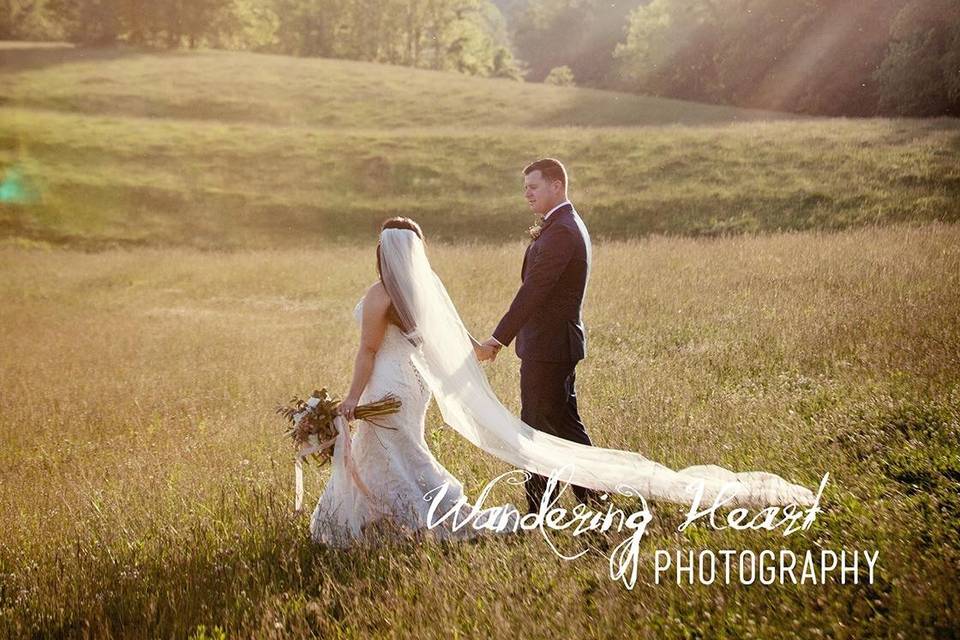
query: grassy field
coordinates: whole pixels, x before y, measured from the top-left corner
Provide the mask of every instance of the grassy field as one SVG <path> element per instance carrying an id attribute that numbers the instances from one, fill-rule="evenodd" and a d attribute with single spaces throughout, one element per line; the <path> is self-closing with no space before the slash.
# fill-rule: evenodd
<path id="1" fill-rule="evenodd" d="M 0 632 L 13 636 L 186 637 L 220 625 L 232 637 L 463 637 L 487 633 L 492 637 L 950 637 L 956 633 L 960 555 L 960 230 L 939 224 L 721 239 L 654 239 L 598 244 L 586 315 L 591 351 L 578 373 L 582 414 L 598 444 L 635 450 L 672 466 L 713 462 L 734 468 L 770 470 L 811 486 L 830 471 L 823 512 L 810 532 L 794 535 L 719 532 L 699 526 L 677 533 L 682 509 L 662 504 L 644 541 L 640 580 L 633 592 L 611 580 L 599 554 L 564 563 L 537 536 L 459 545 L 396 546 L 376 551 L 332 552 L 309 543 L 306 518 L 291 517 L 292 463 L 273 406 L 295 392 L 348 380 L 358 333 L 349 312 L 374 275 L 373 252 L 348 248 L 229 252 L 144 248 L 101 251 L 0 249 L 0 389 L 0 522 Z M 818 548 L 879 550 L 878 579 L 874 585 L 779 586 L 653 585 L 649 559 L 654 549 Z M 471 330 L 488 331 L 513 292 L 523 245 L 431 245 L 429 254 Z M 427 438 L 439 458 L 474 493 L 506 467 L 443 427 L 431 412 Z M 510 354 L 486 369 L 506 404 L 517 408 L 517 360 Z M 308 512 L 322 489 L 324 474 L 307 473 Z M 519 489 L 501 486 L 493 498 L 520 501 Z"/>
<path id="2" fill-rule="evenodd" d="M 34 202 L 0 204 L 0 238 L 98 248 L 118 244 L 239 248 L 316 247 L 334 241 L 365 241 L 387 215 L 409 215 L 429 226 L 434 239 L 502 242 L 514 238 L 529 216 L 519 195 L 521 167 L 538 156 L 554 155 L 567 161 L 575 200 L 597 238 L 623 239 L 655 234 L 710 235 L 781 230 L 832 229 L 903 221 L 960 221 L 960 124 L 955 120 L 799 120 L 779 115 L 582 89 L 553 87 L 359 63 L 222 52 L 154 53 L 112 49 L 0 48 L 0 170 L 16 166 L 34 186 Z"/>

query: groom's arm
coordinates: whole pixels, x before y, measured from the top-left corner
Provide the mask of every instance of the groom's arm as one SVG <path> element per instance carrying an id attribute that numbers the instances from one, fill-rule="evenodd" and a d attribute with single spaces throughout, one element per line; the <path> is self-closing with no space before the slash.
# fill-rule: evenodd
<path id="1" fill-rule="evenodd" d="M 548 295 L 569 262 L 574 251 L 575 242 L 574 231 L 566 227 L 559 227 L 527 269 L 526 275 L 508 310 L 492 334 L 493 339 L 505 346 L 509 344 L 534 312 L 543 306 Z"/>

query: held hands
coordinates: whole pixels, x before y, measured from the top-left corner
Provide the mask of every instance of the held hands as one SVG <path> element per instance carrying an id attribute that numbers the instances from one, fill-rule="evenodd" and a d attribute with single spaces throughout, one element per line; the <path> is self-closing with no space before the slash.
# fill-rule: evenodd
<path id="1" fill-rule="evenodd" d="M 492 348 L 486 345 L 478 343 L 474 347 L 475 354 L 479 362 L 492 361 L 495 359 L 496 353 Z"/>
<path id="2" fill-rule="evenodd" d="M 475 352 L 479 361 L 494 361 L 499 352 L 502 347 L 503 346 L 491 337 L 482 343 L 474 346 Z"/>

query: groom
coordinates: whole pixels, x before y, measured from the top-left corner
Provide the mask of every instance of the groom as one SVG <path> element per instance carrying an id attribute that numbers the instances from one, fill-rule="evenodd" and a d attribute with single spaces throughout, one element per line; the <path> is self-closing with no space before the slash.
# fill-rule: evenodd
<path id="1" fill-rule="evenodd" d="M 488 340 L 483 343 L 488 359 L 494 359 L 501 348 L 516 338 L 516 353 L 520 359 L 521 419 L 533 428 L 569 440 L 588 445 L 592 444 L 578 412 L 575 388 L 575 369 L 577 362 L 585 357 L 586 338 L 582 315 L 582 305 L 590 268 L 591 243 L 586 227 L 567 197 L 567 176 L 565 168 L 558 160 L 547 158 L 532 163 L 523 170 L 525 196 L 531 209 L 543 218 L 538 235 L 535 227 L 531 234 L 535 237 L 526 249 L 521 274 L 522 283 L 509 308 Z M 529 512 L 538 512 L 546 484 L 546 478 L 534 474 L 525 484 Z M 594 492 L 584 487 L 574 486 L 574 494 L 581 503 L 596 503 Z"/>

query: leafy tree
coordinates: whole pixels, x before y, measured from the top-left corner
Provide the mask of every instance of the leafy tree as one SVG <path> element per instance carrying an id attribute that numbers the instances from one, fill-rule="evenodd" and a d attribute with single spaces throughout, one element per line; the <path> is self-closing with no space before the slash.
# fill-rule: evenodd
<path id="1" fill-rule="evenodd" d="M 82 44 L 95 45 L 112 44 L 118 40 L 123 30 L 120 17 L 120 0 L 51 0 L 46 7 L 49 13 L 58 17 L 65 37 L 71 41 Z"/>
<path id="2" fill-rule="evenodd" d="M 510 77 L 519 74 L 519 69 L 508 49 L 506 32 L 501 13 L 487 0 L 274 0 L 274 13 L 280 18 L 276 31 L 277 49 L 287 53 L 347 58 L 443 70 L 455 70 L 476 75 Z"/>
<path id="3" fill-rule="evenodd" d="M 334 57 L 338 55 L 337 41 L 345 21 L 347 0 L 274 0 L 274 12 L 278 17 L 277 32 L 278 50 L 284 53 L 306 56 Z"/>
<path id="4" fill-rule="evenodd" d="M 62 37 L 62 32 L 58 21 L 49 14 L 44 0 L 0 0 L 0 40 L 54 40 Z"/>
<path id="5" fill-rule="evenodd" d="M 717 96 L 720 77 L 717 52 L 721 34 L 721 23 L 724 16 L 718 0 L 654 0 L 649 4 L 636 10 L 631 15 L 626 42 L 616 48 L 615 54 L 621 62 L 623 77 L 634 82 L 634 86 L 650 93 L 694 100 L 710 100 Z"/>
<path id="6" fill-rule="evenodd" d="M 500 46 L 494 54 L 493 63 L 493 67 L 490 73 L 490 77 L 505 78 L 517 81 L 523 81 L 524 70 L 521 64 L 515 60 L 510 49 L 504 46 Z"/>
<path id="7" fill-rule="evenodd" d="M 960 5 L 950 0 L 912 0 L 897 15 L 891 27 L 891 41 L 888 52 L 876 75 L 881 87 L 879 108 L 881 112 L 900 115 L 928 116 L 935 115 L 960 115 Z"/>
<path id="8" fill-rule="evenodd" d="M 545 84 L 559 86 L 575 86 L 575 79 L 572 70 L 567 66 L 560 66 L 552 69 L 548 74 L 544 81 Z"/>
<path id="9" fill-rule="evenodd" d="M 597 0 L 530 0 L 525 4 L 500 0 L 507 14 L 515 17 L 511 34 L 518 56 L 529 67 L 528 80 L 542 81 L 552 69 L 559 66 L 569 66 L 581 83 L 593 86 L 614 86 L 617 82 L 613 53 L 618 42 L 623 39 L 628 16 L 631 10 L 643 4 L 646 0 L 623 0 L 616 2 Z"/>

